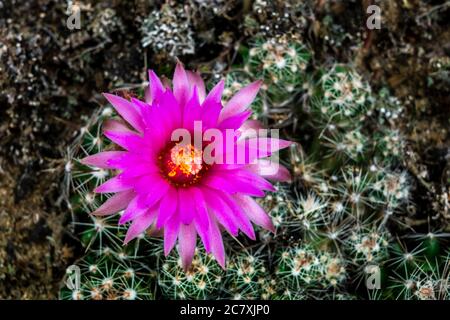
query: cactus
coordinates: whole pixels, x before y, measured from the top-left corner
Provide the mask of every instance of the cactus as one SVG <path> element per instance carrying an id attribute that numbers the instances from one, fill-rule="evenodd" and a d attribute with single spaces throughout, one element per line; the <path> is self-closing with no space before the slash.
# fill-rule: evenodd
<path id="1" fill-rule="evenodd" d="M 165 296 L 172 299 L 211 299 L 217 295 L 223 283 L 223 274 L 220 268 L 212 256 L 206 254 L 204 250 L 197 248 L 192 265 L 188 270 L 183 270 L 181 260 L 175 253 L 168 256 L 160 267 L 158 277 L 158 283 Z"/>
<path id="2" fill-rule="evenodd" d="M 414 185 L 404 161 L 406 140 L 397 124 L 404 109 L 385 87 L 375 92 L 351 64 L 333 63 L 311 68 L 312 52 L 300 37 L 291 34 L 280 36 L 258 33 L 239 50 L 240 61 L 224 73 L 216 76 L 225 78 L 224 103 L 239 89 L 257 79 L 264 80 L 262 90 L 252 106 L 256 114 L 255 119 L 285 127 L 288 117 L 302 120 L 298 125 L 300 144 L 294 145 L 283 155 L 293 174 L 292 184 L 277 184 L 276 189 L 257 201 L 271 216 L 275 229 L 275 234 L 260 229 L 257 233 L 257 243 L 238 237 L 238 244 L 224 238 L 229 257 L 225 271 L 221 270 L 215 259 L 202 248 L 196 249 L 192 266 L 184 271 L 180 258 L 173 253 L 164 258 L 161 240 L 144 234 L 134 243 L 123 247 L 124 227 L 115 227 L 120 214 L 107 217 L 90 217 L 86 214 L 98 209 L 108 196 L 95 196 L 89 191 L 101 183 L 110 172 L 84 166 L 76 159 L 109 148 L 108 141 L 101 138 L 100 129 L 104 121 L 115 116 L 109 106 L 98 112 L 81 132 L 71 149 L 66 171 L 70 191 L 70 205 L 77 218 L 75 226 L 88 253 L 83 260 L 82 287 L 78 292 L 61 291 L 62 298 L 157 298 L 180 299 L 405 299 L 449 299 L 449 293 L 439 281 L 448 278 L 449 253 L 442 253 L 439 237 L 432 233 L 421 238 L 412 231 L 399 242 L 399 235 L 405 235 L 406 207 L 413 206 L 411 195 Z M 366 280 L 376 270 L 380 286 L 374 289 L 367 288 Z M 123 277 L 127 270 L 133 270 L 133 277 Z M 155 236 L 155 230 L 147 230 L 150 235 Z"/>
<path id="3" fill-rule="evenodd" d="M 309 245 L 300 246 L 284 249 L 278 254 L 276 276 L 283 285 L 284 290 L 282 296 L 288 299 L 298 299 L 298 293 L 302 293 L 302 295 L 308 298 L 312 298 L 330 292 L 336 291 L 346 278 L 346 272 L 345 261 L 337 255 L 333 255 L 326 251 L 321 251 L 314 249 Z"/>
<path id="4" fill-rule="evenodd" d="M 261 298 L 261 293 L 264 281 L 268 274 L 268 271 L 265 265 L 265 261 L 264 257 L 260 257 L 259 255 L 246 252 L 234 255 L 228 265 L 228 268 L 224 285 L 224 289 L 226 293 L 230 298 L 238 300 L 245 299 L 245 300 Z"/>
<path id="5" fill-rule="evenodd" d="M 60 299 L 73 300 L 120 300 L 153 299 L 152 283 L 154 283 L 154 274 L 141 265 L 135 262 L 126 262 L 122 259 L 100 255 L 92 254 L 87 256 L 81 261 L 76 264 L 80 267 L 80 287 L 70 290 L 66 288 L 61 289 Z"/>

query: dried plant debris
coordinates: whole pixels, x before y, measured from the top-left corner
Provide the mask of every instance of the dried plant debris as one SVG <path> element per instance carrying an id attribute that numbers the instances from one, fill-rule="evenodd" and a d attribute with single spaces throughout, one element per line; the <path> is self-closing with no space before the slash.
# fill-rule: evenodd
<path id="1" fill-rule="evenodd" d="M 175 57 L 183 55 L 194 54 L 195 50 L 194 30 L 193 30 L 188 12 L 189 7 L 181 5 L 171 5 L 170 3 L 163 5 L 161 9 L 157 9 L 151 12 L 149 16 L 143 21 L 141 28 L 142 38 L 141 42 L 143 47 L 150 47 L 157 52 L 163 52 L 171 57 Z"/>

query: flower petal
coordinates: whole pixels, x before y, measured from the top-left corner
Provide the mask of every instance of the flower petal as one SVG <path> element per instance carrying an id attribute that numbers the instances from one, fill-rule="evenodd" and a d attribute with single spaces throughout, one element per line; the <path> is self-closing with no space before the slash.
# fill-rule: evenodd
<path id="1" fill-rule="evenodd" d="M 236 183 L 231 176 L 231 180 L 226 178 L 222 175 L 216 174 L 212 174 L 202 180 L 202 184 L 209 187 L 220 191 L 224 191 L 231 194 L 242 193 L 249 195 L 260 197 L 264 197 L 264 192 L 251 184 L 244 182 L 240 181 Z"/>
<path id="2" fill-rule="evenodd" d="M 211 251 L 219 264 L 224 270 L 225 268 L 225 252 L 221 233 L 218 226 L 216 221 L 213 215 L 210 214 L 209 217 L 210 224 L 209 225 L 209 240 L 211 247 Z"/>
<path id="3" fill-rule="evenodd" d="M 119 158 L 125 154 L 127 153 L 123 151 L 103 151 L 105 152 L 100 152 L 96 154 L 88 156 L 80 160 L 82 164 L 99 168 L 110 169 L 114 168 L 115 167 L 110 165 L 110 160 Z"/>
<path id="4" fill-rule="evenodd" d="M 188 80 L 191 86 L 191 90 L 192 92 L 195 86 L 198 90 L 199 100 L 201 104 L 205 99 L 206 94 L 204 82 L 198 72 L 186 71 Z"/>
<path id="5" fill-rule="evenodd" d="M 178 62 L 175 69 L 173 80 L 173 91 L 176 98 L 182 108 L 183 109 L 190 95 L 190 87 L 187 75 L 185 70 L 183 66 L 180 62 Z"/>
<path id="6" fill-rule="evenodd" d="M 149 104 L 151 104 L 153 99 L 152 99 L 150 86 L 147 86 L 144 90 L 144 101 Z"/>
<path id="7" fill-rule="evenodd" d="M 216 127 L 222 107 L 221 98 L 224 87 L 224 81 L 222 80 L 216 84 L 209 93 L 202 104 L 202 122 L 204 129 Z"/>
<path id="8" fill-rule="evenodd" d="M 135 191 L 139 194 L 147 197 L 146 205 L 149 205 L 150 200 L 154 198 L 152 195 L 156 193 L 161 195 L 159 199 L 166 194 L 168 190 L 170 185 L 166 180 L 161 177 L 159 173 L 149 173 L 149 174 L 142 176 L 138 178 L 134 181 L 134 187 Z"/>
<path id="9" fill-rule="evenodd" d="M 248 119 L 250 120 L 245 121 L 239 129 L 241 132 L 239 139 L 251 138 L 256 137 L 258 136 L 258 132 L 264 128 L 263 124 L 260 121 L 256 120 Z"/>
<path id="10" fill-rule="evenodd" d="M 194 194 L 191 188 L 186 189 L 181 187 L 178 191 L 179 201 L 179 210 L 178 210 L 180 217 L 181 222 L 185 224 L 191 224 L 196 214 L 195 207 L 194 198 Z"/>
<path id="11" fill-rule="evenodd" d="M 150 225 L 154 222 L 157 212 L 158 211 L 153 208 L 153 209 L 148 210 L 143 214 L 135 219 L 132 223 L 127 232 L 124 242 L 124 244 L 126 244 L 133 239 L 137 237 L 150 227 Z"/>
<path id="12" fill-rule="evenodd" d="M 247 169 L 256 174 L 273 181 L 277 181 L 286 182 L 291 180 L 291 176 L 289 170 L 283 166 L 276 162 L 266 159 L 259 159 L 256 164 L 251 164 L 247 166 Z"/>
<path id="13" fill-rule="evenodd" d="M 240 195 L 235 195 L 234 198 L 241 207 L 248 217 L 253 223 L 273 232 L 275 232 L 274 226 L 269 216 L 259 204 L 255 200 L 248 196 Z"/>
<path id="14" fill-rule="evenodd" d="M 202 241 L 206 252 L 209 253 L 211 252 L 210 242 L 209 235 L 209 217 L 208 220 L 208 224 L 205 228 L 202 223 L 197 223 L 197 217 L 194 221 L 197 232 L 201 240 Z"/>
<path id="15" fill-rule="evenodd" d="M 144 120 L 146 120 L 145 115 L 148 112 L 146 111 L 150 111 L 152 106 L 151 105 L 136 98 L 133 97 L 132 96 L 131 101 L 136 108 L 137 110 L 138 108 L 144 127 L 144 131 L 148 126 L 149 124 Z"/>
<path id="16" fill-rule="evenodd" d="M 194 88 L 193 94 L 187 103 L 184 109 L 183 120 L 183 128 L 188 129 L 186 130 L 192 131 L 194 128 L 194 121 L 201 121 L 202 117 L 201 116 L 202 110 L 200 106 L 198 92 L 197 93 L 197 88 Z"/>
<path id="17" fill-rule="evenodd" d="M 135 219 L 146 212 L 149 208 L 149 207 L 144 204 L 143 197 L 138 195 L 130 202 L 125 211 L 122 215 L 119 220 L 119 224 L 122 225 L 134 219 Z"/>
<path id="18" fill-rule="evenodd" d="M 131 150 L 138 149 L 142 148 L 144 146 L 144 142 L 141 137 L 134 133 L 123 132 L 113 131 L 105 131 L 104 134 L 106 137 L 118 145 L 127 150 Z"/>
<path id="19" fill-rule="evenodd" d="M 124 170 L 133 167 L 140 165 L 145 165 L 152 169 L 156 166 L 156 158 L 151 150 L 145 150 L 145 153 L 125 152 L 121 157 L 115 158 L 110 159 L 108 163 L 111 167 Z"/>
<path id="20" fill-rule="evenodd" d="M 128 179 L 137 178 L 141 176 L 152 174 L 156 175 L 160 173 L 160 168 L 155 163 L 151 162 L 142 162 L 140 163 L 130 163 L 127 167 L 122 170 L 124 170 L 122 173 L 123 177 L 127 178 Z"/>
<path id="21" fill-rule="evenodd" d="M 124 122 L 116 120 L 110 119 L 104 122 L 102 126 L 103 132 L 108 131 L 119 132 L 132 134 L 136 134 L 138 133 L 134 131 L 129 128 Z"/>
<path id="22" fill-rule="evenodd" d="M 116 110 L 122 117 L 124 119 L 133 127 L 140 132 L 144 132 L 144 125 L 142 121 L 142 118 L 135 106 L 130 102 L 118 96 L 106 93 L 104 93 L 105 98 L 111 103 Z"/>
<path id="23" fill-rule="evenodd" d="M 112 193 L 124 191 L 134 188 L 133 187 L 129 180 L 123 179 L 121 175 L 119 175 L 110 179 L 99 186 L 94 190 L 94 192 L 99 193 Z"/>
<path id="24" fill-rule="evenodd" d="M 224 80 L 220 80 L 211 90 L 208 94 L 204 101 L 202 105 L 203 106 L 205 107 L 205 105 L 212 102 L 217 103 L 221 103 L 222 95 L 224 88 L 225 83 Z"/>
<path id="25" fill-rule="evenodd" d="M 210 224 L 207 205 L 205 197 L 203 195 L 202 189 L 193 186 L 194 201 L 196 209 L 196 215 L 194 221 L 195 227 L 204 245 L 206 252 L 210 253 L 211 251 L 209 235 L 209 222 Z"/>
<path id="26" fill-rule="evenodd" d="M 257 147 L 258 145 L 258 149 L 263 149 L 263 150 L 267 149 L 270 153 L 271 154 L 285 148 L 290 146 L 293 142 L 281 139 L 273 138 L 257 137 L 259 138 L 255 138 L 258 142 Z"/>
<path id="27" fill-rule="evenodd" d="M 98 208 L 91 214 L 95 215 L 107 215 L 116 213 L 126 208 L 131 200 L 136 196 L 133 190 L 129 190 L 121 192 L 115 194 L 107 200 Z"/>
<path id="28" fill-rule="evenodd" d="M 252 113 L 251 111 L 246 111 L 239 113 L 229 117 L 220 122 L 219 126 L 218 124 L 218 129 L 232 129 L 236 130 L 240 128 L 244 122 L 246 122 Z"/>
<path id="29" fill-rule="evenodd" d="M 246 110 L 255 98 L 262 84 L 262 81 L 256 81 L 243 88 L 235 94 L 225 106 L 221 112 L 219 120 L 222 121 L 225 119 L 242 112 Z"/>
<path id="30" fill-rule="evenodd" d="M 273 138 L 259 137 L 251 138 L 240 140 L 233 146 L 226 146 L 226 153 L 224 157 L 227 164 L 252 164 L 256 163 L 256 160 L 260 158 L 264 158 L 272 155 L 273 153 L 278 151 L 291 145 L 292 142 L 280 139 Z"/>
<path id="31" fill-rule="evenodd" d="M 177 213 L 171 217 L 165 225 L 164 230 L 164 252 L 165 256 L 167 256 L 173 248 L 176 242 L 178 235 L 178 234 L 180 227 L 180 218 L 179 220 L 178 215 Z"/>
<path id="32" fill-rule="evenodd" d="M 186 271 L 190 265 L 194 256 L 196 244 L 196 230 L 194 224 L 187 225 L 185 224 L 181 224 L 179 233 L 178 248 L 180 256 L 181 256 L 183 269 Z"/>
<path id="33" fill-rule="evenodd" d="M 174 213 L 176 212 L 178 204 L 178 193 L 176 189 L 174 187 L 170 186 L 166 195 L 162 197 L 160 204 L 159 213 L 156 225 L 157 228 L 161 228 L 166 222 L 167 220 L 171 218 Z"/>
<path id="34" fill-rule="evenodd" d="M 232 179 L 236 183 L 248 184 L 253 186 L 258 189 L 272 191 L 276 191 L 270 182 L 266 181 L 265 179 L 258 175 L 249 171 L 244 168 L 239 169 L 231 170 L 223 170 L 215 174 L 225 179 Z"/>
<path id="35" fill-rule="evenodd" d="M 208 228 L 208 212 L 205 200 L 202 192 L 200 188 L 196 187 L 191 187 L 193 198 L 194 205 L 196 210 L 195 220 L 197 224 L 200 224 L 203 228 Z"/>
<path id="36" fill-rule="evenodd" d="M 179 128 L 182 124 L 182 119 L 184 107 L 181 106 L 171 91 L 167 89 L 158 102 L 158 112 L 154 112 L 153 121 L 150 123 L 156 123 L 159 121 L 165 125 L 166 129 L 171 135 L 173 130 Z"/>
<path id="37" fill-rule="evenodd" d="M 150 101 L 147 103 L 151 103 L 159 98 L 165 90 L 165 89 L 161 81 L 158 76 L 157 76 L 153 70 L 149 70 L 149 94 L 147 99 Z"/>
<path id="38" fill-rule="evenodd" d="M 236 236 L 238 235 L 239 229 L 237 225 L 237 221 L 235 218 L 233 213 L 227 204 L 224 202 L 216 191 L 208 188 L 203 188 L 202 191 L 205 195 L 205 199 L 210 213 L 214 214 L 214 215 L 217 220 L 231 235 Z"/>
<path id="39" fill-rule="evenodd" d="M 235 218 L 239 226 L 239 227 L 250 239 L 255 240 L 256 236 L 252 225 L 248 217 L 247 216 L 237 204 L 233 197 L 229 195 L 224 192 L 220 193 L 220 198 L 224 200 L 229 207 L 233 212 Z"/>

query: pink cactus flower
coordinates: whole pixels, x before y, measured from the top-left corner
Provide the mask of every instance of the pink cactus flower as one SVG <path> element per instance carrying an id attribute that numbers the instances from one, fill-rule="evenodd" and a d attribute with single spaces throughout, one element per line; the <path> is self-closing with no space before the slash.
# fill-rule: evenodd
<path id="1" fill-rule="evenodd" d="M 225 82 L 221 81 L 206 95 L 204 83 L 198 74 L 187 70 L 179 63 L 175 70 L 172 89 L 164 85 L 153 71 L 148 72 L 150 82 L 145 102 L 133 98 L 129 101 L 118 96 L 103 94 L 125 121 L 108 120 L 104 125 L 104 135 L 120 147 L 120 151 L 106 151 L 84 158 L 81 162 L 86 165 L 115 170 L 118 174 L 95 189 L 96 193 L 115 193 L 92 214 L 99 215 L 108 215 L 124 210 L 118 223 L 123 224 L 131 222 L 125 240 L 125 244 L 148 229 L 160 230 L 164 237 L 164 251 L 167 256 L 178 240 L 178 249 L 184 269 L 191 265 L 199 235 L 207 252 L 212 253 L 220 265 L 225 269 L 225 252 L 222 237 L 223 230 L 236 237 L 240 230 L 251 239 L 256 239 L 252 223 L 274 232 L 271 219 L 252 197 L 264 197 L 264 191 L 274 191 L 272 184 L 267 181 L 286 181 L 290 179 L 289 170 L 266 159 L 273 153 L 288 146 L 291 142 L 270 137 L 263 137 L 254 131 L 263 128 L 258 121 L 250 120 L 251 112 L 249 108 L 261 85 L 260 81 L 254 82 L 240 90 L 223 107 L 221 101 Z M 210 154 L 218 158 L 225 158 L 224 163 L 205 161 L 206 148 L 212 143 L 204 133 L 211 129 L 218 133 L 232 132 L 232 139 L 226 139 Z M 180 129 L 200 137 L 200 143 L 181 143 L 173 138 L 173 133 Z M 244 157 L 237 156 L 242 150 Z"/>

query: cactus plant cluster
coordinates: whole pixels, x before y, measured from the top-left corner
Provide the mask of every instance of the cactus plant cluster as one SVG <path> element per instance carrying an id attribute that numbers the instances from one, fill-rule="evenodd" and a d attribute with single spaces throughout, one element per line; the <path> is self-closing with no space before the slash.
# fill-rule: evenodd
<path id="1" fill-rule="evenodd" d="M 286 34 L 280 37 L 259 34 L 250 39 L 239 51 L 242 58 L 223 75 L 226 81 L 225 100 L 240 88 L 256 79 L 263 79 L 263 89 L 252 107 L 261 121 L 292 129 L 290 138 L 298 142 L 282 155 L 282 160 L 289 165 L 293 176 L 292 184 L 278 184 L 277 189 L 258 201 L 270 213 L 276 230 L 274 234 L 260 229 L 256 241 L 240 239 L 224 242 L 228 256 L 227 267 L 224 272 L 214 259 L 201 248 L 197 248 L 192 266 L 185 272 L 177 255 L 164 256 L 157 230 L 148 230 L 137 240 L 123 247 L 125 229 L 116 225 L 120 214 L 106 217 L 88 216 L 109 197 L 91 192 L 111 174 L 106 170 L 82 165 L 79 159 L 109 148 L 109 141 L 101 136 L 102 121 L 116 117 L 109 105 L 99 111 L 81 131 L 71 150 L 66 167 L 68 190 L 67 196 L 75 218 L 75 229 L 87 251 L 86 256 L 78 262 L 82 271 L 81 288 L 71 291 L 64 288 L 61 292 L 62 299 L 151 299 L 155 298 L 182 299 L 423 299 L 450 298 L 448 253 L 440 245 L 440 234 L 431 230 L 426 233 L 416 233 L 408 220 L 414 208 L 411 192 L 415 186 L 405 166 L 406 142 L 397 125 L 404 109 L 385 87 L 374 90 L 352 64 L 335 63 L 316 66 L 311 63 L 313 53 L 299 36 Z"/>

